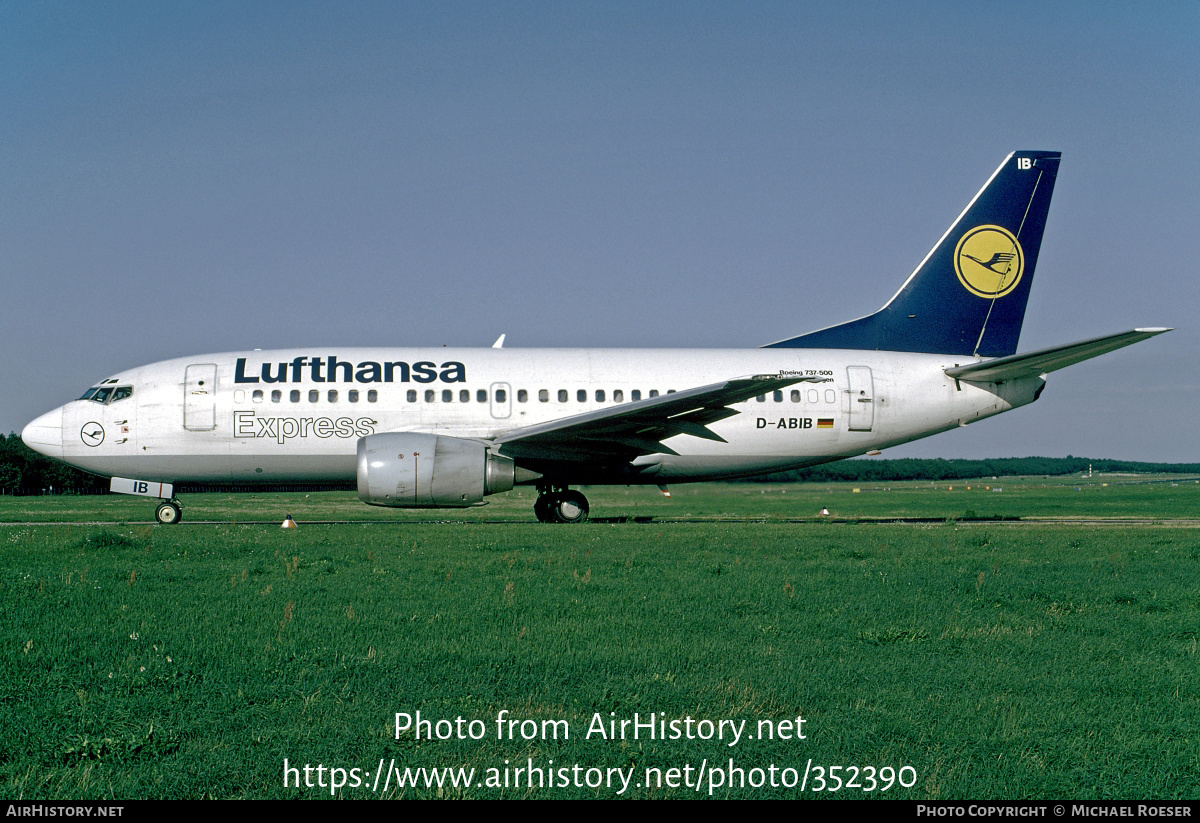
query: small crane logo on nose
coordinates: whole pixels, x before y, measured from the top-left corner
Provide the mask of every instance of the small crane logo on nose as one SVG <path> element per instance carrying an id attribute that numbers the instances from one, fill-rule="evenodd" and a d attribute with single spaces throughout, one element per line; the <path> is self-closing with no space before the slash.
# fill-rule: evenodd
<path id="1" fill-rule="evenodd" d="M 81 434 L 81 438 L 84 444 L 92 447 L 99 446 L 103 441 L 105 437 L 105 432 L 102 426 L 95 422 L 89 422 L 82 427 Z"/>

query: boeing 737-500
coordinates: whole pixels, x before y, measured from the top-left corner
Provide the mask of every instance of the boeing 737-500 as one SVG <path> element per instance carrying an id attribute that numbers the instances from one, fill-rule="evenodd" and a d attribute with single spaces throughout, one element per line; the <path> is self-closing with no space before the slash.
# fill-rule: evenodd
<path id="1" fill-rule="evenodd" d="M 661 484 L 754 476 L 866 454 L 1000 414 L 1038 399 L 1047 373 L 1169 330 L 1145 328 L 1022 354 L 1016 351 L 1060 159 L 1059 152 L 1019 151 L 1009 155 L 888 303 L 869 316 L 756 348 L 743 350 L 513 349 L 381 348 L 322 348 L 224 353 L 170 360 L 120 372 L 26 426 L 21 437 L 31 448 L 86 471 L 110 477 L 112 491 L 159 498 L 158 522 L 177 523 L 183 513 L 173 490 L 179 483 L 248 485 L 344 483 L 356 477 L 359 496 L 367 504 L 402 508 L 467 507 L 522 483 L 538 488 L 534 511 L 540 522 L 581 522 L 589 516 L 588 501 L 574 486 L 585 484 Z"/>

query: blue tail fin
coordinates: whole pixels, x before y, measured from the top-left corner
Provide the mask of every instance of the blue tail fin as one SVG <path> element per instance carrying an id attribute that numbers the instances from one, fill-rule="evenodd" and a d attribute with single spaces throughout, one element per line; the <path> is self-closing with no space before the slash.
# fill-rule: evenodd
<path id="1" fill-rule="evenodd" d="M 884 307 L 872 315 L 771 344 L 767 347 L 864 349 L 994 357 L 1015 354 L 1061 155 L 1059 152 L 1020 151 L 1011 153 L 896 294 Z"/>

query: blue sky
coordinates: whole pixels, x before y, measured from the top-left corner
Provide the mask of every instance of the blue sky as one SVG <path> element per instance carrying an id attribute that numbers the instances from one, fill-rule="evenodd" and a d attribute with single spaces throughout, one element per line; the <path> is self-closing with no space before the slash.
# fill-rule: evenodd
<path id="1" fill-rule="evenodd" d="M 1042 399 L 1028 409 L 888 452 L 887 456 L 987 457 L 1038 454 L 1200 462 L 1196 264 L 1192 260 L 1200 207 L 1199 4 L 1159 3 L 321 3 L 12 3 L 0 5 L 0 271 L 5 293 L 0 305 L 0 430 L 13 430 L 120 369 L 169 357 L 257 347 L 487 345 L 504 332 L 509 346 L 751 347 L 869 313 L 885 303 L 1009 150 L 1049 149 L 1065 153 L 1020 348 L 1027 350 L 1147 325 L 1176 326 L 1172 333 L 1052 375 Z"/>

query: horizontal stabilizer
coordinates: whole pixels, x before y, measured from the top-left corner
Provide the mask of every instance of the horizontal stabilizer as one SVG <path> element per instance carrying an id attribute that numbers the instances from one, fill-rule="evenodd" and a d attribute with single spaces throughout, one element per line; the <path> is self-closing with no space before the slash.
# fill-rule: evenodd
<path id="1" fill-rule="evenodd" d="M 995 383 L 1026 377 L 1041 375 L 1103 354 L 1171 330 L 1167 328 L 1144 328 L 1075 343 L 1052 347 L 1028 353 L 1008 356 L 944 370 L 949 377 L 965 381 Z"/>

